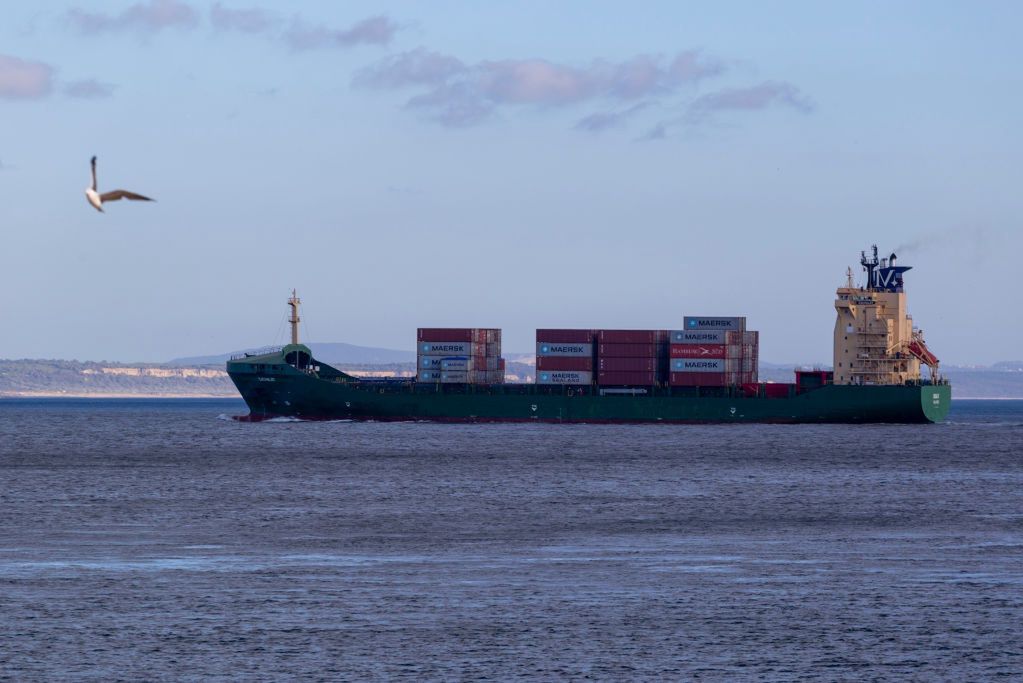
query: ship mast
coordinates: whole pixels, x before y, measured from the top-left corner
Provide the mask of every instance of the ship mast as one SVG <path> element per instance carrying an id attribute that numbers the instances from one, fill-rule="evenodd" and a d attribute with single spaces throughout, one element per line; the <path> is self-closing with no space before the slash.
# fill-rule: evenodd
<path id="1" fill-rule="evenodd" d="M 291 327 L 291 344 L 296 345 L 299 343 L 299 324 L 300 320 L 299 313 L 299 306 L 301 302 L 297 295 L 297 291 L 293 289 L 292 294 L 287 303 L 291 309 L 291 313 L 289 318 L 289 322 Z"/>

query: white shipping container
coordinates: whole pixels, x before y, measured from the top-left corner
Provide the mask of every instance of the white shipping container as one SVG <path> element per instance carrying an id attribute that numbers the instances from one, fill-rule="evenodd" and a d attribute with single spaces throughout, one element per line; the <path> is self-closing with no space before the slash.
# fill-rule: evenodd
<path id="1" fill-rule="evenodd" d="M 726 340 L 726 332 L 723 330 L 674 330 L 669 333 L 671 344 L 724 344 Z"/>
<path id="2" fill-rule="evenodd" d="M 583 385 L 592 384 L 593 376 L 593 372 L 579 371 L 537 371 L 536 376 L 536 384 Z"/>
<path id="3" fill-rule="evenodd" d="M 541 342 L 537 342 L 536 347 L 536 356 L 543 356 L 582 357 L 592 357 L 593 353 L 593 344 L 577 343 Z"/>

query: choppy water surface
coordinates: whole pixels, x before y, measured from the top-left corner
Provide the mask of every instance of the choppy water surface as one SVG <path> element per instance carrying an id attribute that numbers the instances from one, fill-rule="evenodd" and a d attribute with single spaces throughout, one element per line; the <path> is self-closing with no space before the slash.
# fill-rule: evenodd
<path id="1" fill-rule="evenodd" d="M 234 401 L 0 401 L 0 678 L 19 680 L 580 678 L 737 680 L 980 680 L 1023 675 L 1023 402 L 956 402 L 948 424 L 929 426 L 620 426 L 372 424 L 276 422 L 246 425 L 221 418 L 245 411 Z"/>

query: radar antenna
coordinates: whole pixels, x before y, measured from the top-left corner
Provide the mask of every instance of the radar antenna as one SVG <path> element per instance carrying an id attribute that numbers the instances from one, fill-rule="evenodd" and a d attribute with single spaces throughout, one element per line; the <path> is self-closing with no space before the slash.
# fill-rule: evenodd
<path id="1" fill-rule="evenodd" d="M 867 273 L 867 290 L 874 290 L 875 277 L 874 273 L 879 264 L 878 253 L 878 248 L 876 244 L 872 246 L 872 257 L 868 259 L 866 253 L 861 251 L 861 265 Z"/>

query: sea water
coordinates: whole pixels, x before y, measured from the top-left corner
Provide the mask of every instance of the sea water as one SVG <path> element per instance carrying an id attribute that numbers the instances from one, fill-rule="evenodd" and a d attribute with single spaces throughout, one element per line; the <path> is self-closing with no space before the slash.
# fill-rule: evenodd
<path id="1" fill-rule="evenodd" d="M 0 400 L 0 680 L 552 679 L 847 680 L 980 680 L 1023 675 L 1023 401 L 955 401 L 948 422 L 937 425 L 722 426 L 486 425 L 276 421 L 240 424 L 229 417 L 246 412 L 241 401 L 186 400 Z"/>

